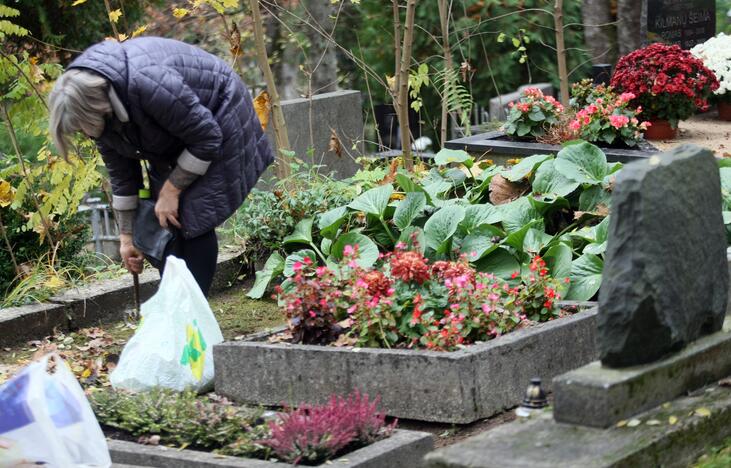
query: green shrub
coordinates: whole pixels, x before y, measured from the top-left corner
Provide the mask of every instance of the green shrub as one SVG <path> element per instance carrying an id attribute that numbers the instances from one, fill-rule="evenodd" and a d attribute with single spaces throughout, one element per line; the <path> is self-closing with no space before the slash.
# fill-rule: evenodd
<path id="1" fill-rule="evenodd" d="M 99 390 L 90 394 L 90 403 L 99 422 L 103 425 L 121 430 L 134 436 L 160 435 L 160 443 L 209 449 L 223 448 L 221 452 L 239 455 L 252 455 L 258 452 L 266 454 L 266 449 L 254 443 L 267 435 L 266 426 L 260 418 L 262 413 L 259 409 L 234 406 L 224 399 L 198 395 L 192 391 L 179 392 L 165 389 L 155 389 L 149 392 L 132 394 L 121 391 Z M 224 448 L 230 444 L 234 444 L 230 450 Z"/>

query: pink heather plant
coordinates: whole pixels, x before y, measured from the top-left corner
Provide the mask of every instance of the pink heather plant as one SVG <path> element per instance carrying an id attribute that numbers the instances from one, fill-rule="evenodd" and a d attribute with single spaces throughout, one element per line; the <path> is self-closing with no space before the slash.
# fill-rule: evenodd
<path id="1" fill-rule="evenodd" d="M 261 441 L 262 445 L 270 447 L 280 459 L 293 464 L 305 463 L 316 464 L 333 458 L 346 447 L 357 448 L 374 442 L 382 438 L 390 436 L 397 423 L 385 424 L 385 414 L 377 411 L 379 399 L 370 402 L 367 395 L 360 394 L 357 390 L 346 398 L 332 396 L 327 404 L 319 406 L 302 405 L 297 409 L 279 414 L 277 420 L 269 422 L 270 437 Z"/>

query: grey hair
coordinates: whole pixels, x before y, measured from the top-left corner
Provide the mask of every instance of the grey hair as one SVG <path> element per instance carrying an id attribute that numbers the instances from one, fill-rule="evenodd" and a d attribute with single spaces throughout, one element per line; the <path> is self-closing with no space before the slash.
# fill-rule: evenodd
<path id="1" fill-rule="evenodd" d="M 95 73 L 78 69 L 70 69 L 61 75 L 56 82 L 49 98 L 49 131 L 56 147 L 63 157 L 67 157 L 70 144 L 69 137 L 74 133 L 80 131 L 91 137 L 97 138 L 103 133 L 105 122 L 105 117 L 113 111 L 108 94 L 109 84 L 106 79 Z"/>

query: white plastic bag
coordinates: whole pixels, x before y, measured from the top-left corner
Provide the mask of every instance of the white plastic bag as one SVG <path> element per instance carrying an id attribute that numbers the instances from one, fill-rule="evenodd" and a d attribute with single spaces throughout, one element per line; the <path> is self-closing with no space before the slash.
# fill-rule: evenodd
<path id="1" fill-rule="evenodd" d="M 65 362 L 57 354 L 49 354 L 39 361 L 29 365 L 20 373 L 0 387 L 0 466 L 27 466 L 38 464 L 53 467 L 111 467 L 111 461 L 105 437 L 79 384 Z M 56 364 L 54 373 L 49 374 L 46 369 L 51 358 Z"/>
<path id="2" fill-rule="evenodd" d="M 113 387 L 136 391 L 145 391 L 157 386 L 181 391 L 188 388 L 200 391 L 205 390 L 212 384 L 214 377 L 212 346 L 223 341 L 221 331 L 206 299 L 183 260 L 170 255 L 166 261 L 163 277 L 158 292 L 140 307 L 142 319 L 138 329 L 123 350 L 116 368 L 110 375 L 110 381 Z"/>

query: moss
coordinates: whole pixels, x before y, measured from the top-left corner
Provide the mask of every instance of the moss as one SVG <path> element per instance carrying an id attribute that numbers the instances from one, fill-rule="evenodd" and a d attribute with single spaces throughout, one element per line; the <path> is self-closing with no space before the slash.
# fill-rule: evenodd
<path id="1" fill-rule="evenodd" d="M 240 287 L 235 287 L 209 300 L 211 307 L 218 321 L 225 339 L 229 340 L 235 337 L 278 326 L 285 323 L 284 314 L 273 300 L 254 300 L 245 296 L 247 289 Z"/>

